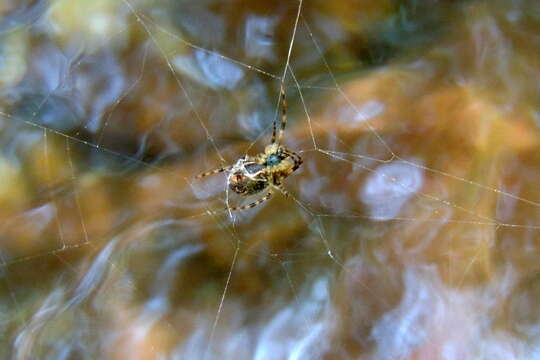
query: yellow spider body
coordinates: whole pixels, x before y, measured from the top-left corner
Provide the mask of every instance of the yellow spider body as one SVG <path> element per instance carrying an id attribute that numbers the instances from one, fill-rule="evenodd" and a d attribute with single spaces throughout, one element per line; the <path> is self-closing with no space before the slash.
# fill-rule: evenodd
<path id="1" fill-rule="evenodd" d="M 197 177 L 200 178 L 221 172 L 228 171 L 228 184 L 230 189 L 237 194 L 244 196 L 254 195 L 268 188 L 268 193 L 260 199 L 248 205 L 230 208 L 229 210 L 244 210 L 254 207 L 267 200 L 271 197 L 273 189 L 277 189 L 287 196 L 287 191 L 282 187 L 283 180 L 299 168 L 302 163 L 302 159 L 299 155 L 280 144 L 283 135 L 287 120 L 287 107 L 285 95 L 282 87 L 281 92 L 282 112 L 281 127 L 278 135 L 276 139 L 276 124 L 274 121 L 273 128 L 272 141 L 270 145 L 266 146 L 264 152 L 254 156 L 246 155 L 238 160 L 234 165 L 216 169 L 201 174 Z"/>

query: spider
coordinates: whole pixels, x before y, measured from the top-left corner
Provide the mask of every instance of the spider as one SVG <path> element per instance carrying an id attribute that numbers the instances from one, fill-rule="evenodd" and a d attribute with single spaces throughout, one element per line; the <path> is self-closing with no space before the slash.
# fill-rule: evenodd
<path id="1" fill-rule="evenodd" d="M 282 139 L 287 122 L 287 105 L 285 93 L 283 87 L 281 87 L 280 96 L 280 100 L 282 107 L 282 114 L 279 132 L 276 138 L 276 122 L 274 120 L 271 143 L 265 147 L 265 151 L 254 156 L 246 155 L 237 160 L 235 164 L 228 166 L 214 169 L 203 173 L 197 176 L 198 179 L 208 176 L 228 171 L 227 179 L 229 188 L 236 193 L 243 196 L 247 196 L 259 193 L 268 188 L 268 192 L 258 200 L 247 205 L 229 208 L 230 211 L 244 210 L 252 208 L 270 199 L 274 190 L 277 189 L 287 197 L 290 195 L 283 187 L 283 180 L 290 175 L 300 167 L 303 161 L 300 155 L 290 150 L 285 146 L 280 144 Z"/>

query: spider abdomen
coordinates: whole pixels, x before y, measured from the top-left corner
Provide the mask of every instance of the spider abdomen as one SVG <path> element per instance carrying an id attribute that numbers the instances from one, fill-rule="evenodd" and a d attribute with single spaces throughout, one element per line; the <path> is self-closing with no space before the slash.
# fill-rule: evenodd
<path id="1" fill-rule="evenodd" d="M 268 185 L 267 181 L 263 178 L 253 177 L 248 176 L 241 171 L 231 174 L 229 181 L 229 188 L 237 194 L 246 196 L 258 193 L 265 189 Z"/>

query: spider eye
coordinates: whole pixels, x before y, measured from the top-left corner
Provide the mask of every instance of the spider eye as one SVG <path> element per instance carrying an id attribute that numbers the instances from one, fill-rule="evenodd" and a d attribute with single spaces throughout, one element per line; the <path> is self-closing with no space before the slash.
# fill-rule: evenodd
<path id="1" fill-rule="evenodd" d="M 279 164 L 281 162 L 281 158 L 276 154 L 271 154 L 267 159 L 266 164 L 270 166 L 274 166 Z"/>

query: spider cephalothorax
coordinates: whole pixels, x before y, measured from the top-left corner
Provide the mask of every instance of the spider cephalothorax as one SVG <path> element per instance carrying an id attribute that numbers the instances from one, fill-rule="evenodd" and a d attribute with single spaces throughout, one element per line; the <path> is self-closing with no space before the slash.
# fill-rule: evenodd
<path id="1" fill-rule="evenodd" d="M 281 126 L 278 134 L 276 138 L 276 122 L 274 122 L 271 144 L 266 147 L 263 153 L 253 156 L 246 155 L 238 160 L 234 165 L 216 169 L 203 173 L 196 177 L 200 178 L 225 171 L 228 171 L 228 184 L 230 189 L 237 194 L 245 196 L 252 195 L 268 189 L 268 193 L 260 199 L 248 205 L 230 208 L 229 210 L 242 210 L 252 208 L 269 199 L 272 195 L 273 189 L 277 189 L 287 196 L 287 192 L 283 187 L 282 183 L 284 179 L 298 169 L 302 163 L 302 159 L 299 155 L 280 144 L 283 136 L 287 120 L 287 107 L 285 95 L 282 87 L 281 92 L 282 113 Z"/>

